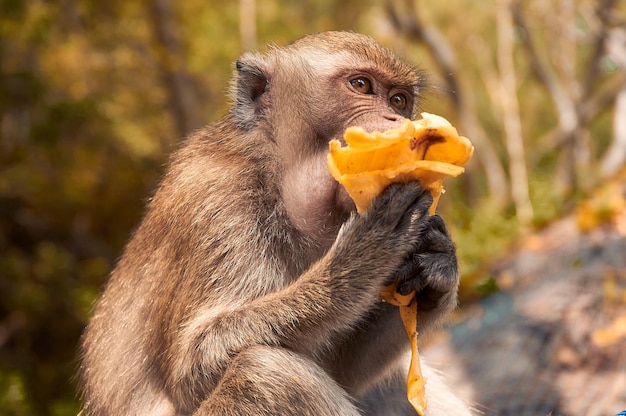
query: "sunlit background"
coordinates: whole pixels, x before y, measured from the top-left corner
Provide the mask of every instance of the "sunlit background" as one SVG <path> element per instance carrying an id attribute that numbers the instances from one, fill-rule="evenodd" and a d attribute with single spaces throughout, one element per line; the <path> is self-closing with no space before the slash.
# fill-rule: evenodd
<path id="1" fill-rule="evenodd" d="M 184 135 L 222 116 L 229 104 L 226 94 L 234 60 L 245 50 L 285 44 L 305 34 L 333 28 L 367 33 L 422 67 L 429 74 L 429 88 L 421 109 L 447 117 L 476 147 L 474 158 L 462 178 L 446 180 L 446 192 L 439 205 L 457 243 L 463 276 L 460 308 L 452 330 L 431 339 L 432 356 L 441 370 L 452 375 L 477 412 L 489 415 L 614 414 L 626 407 L 626 259 L 625 180 L 626 144 L 626 2 L 621 0 L 452 0 L 446 2 L 398 0 L 246 0 L 236 1 L 112 0 L 0 0 L 0 415 L 75 415 L 80 407 L 76 394 L 76 345 L 96 297 L 161 174 L 167 157 Z M 493 344 L 484 341 L 502 336 L 502 322 L 513 333 Z M 532 358 L 520 368 L 520 355 Z"/>

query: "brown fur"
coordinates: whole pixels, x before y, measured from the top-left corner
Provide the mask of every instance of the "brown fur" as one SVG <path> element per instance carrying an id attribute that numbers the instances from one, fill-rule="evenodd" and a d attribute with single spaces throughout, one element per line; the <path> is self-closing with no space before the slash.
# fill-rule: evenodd
<path id="1" fill-rule="evenodd" d="M 376 200 L 366 215 L 359 217 L 346 193 L 330 176 L 326 167 L 327 140 L 338 137 L 350 124 L 378 130 L 396 126 L 402 117 L 411 117 L 422 83 L 422 75 L 368 37 L 350 33 L 328 32 L 304 38 L 285 48 L 272 48 L 266 55 L 246 54 L 237 62 L 237 76 L 232 88 L 233 108 L 223 119 L 189 137 L 173 157 L 164 178 L 148 206 L 144 219 L 128 244 L 99 301 L 82 341 L 82 366 L 84 410 L 87 415 L 336 415 L 379 414 L 376 407 L 360 398 L 382 380 L 393 375 L 408 344 L 395 308 L 380 302 L 379 295 L 382 285 L 400 279 L 432 302 L 431 309 L 420 312 L 421 331 L 440 319 L 456 304 L 457 275 L 454 248 L 441 221 L 426 214 L 431 198 L 415 184 L 392 186 Z M 362 95 L 350 87 L 350 79 L 360 74 L 374 81 L 374 94 Z M 394 112 L 387 98 L 398 91 L 410 97 L 409 109 Z"/>

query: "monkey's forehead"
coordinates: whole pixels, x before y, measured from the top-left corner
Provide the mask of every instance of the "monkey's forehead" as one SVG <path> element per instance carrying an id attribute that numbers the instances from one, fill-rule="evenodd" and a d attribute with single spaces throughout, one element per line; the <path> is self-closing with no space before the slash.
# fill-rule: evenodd
<path id="1" fill-rule="evenodd" d="M 340 68 L 371 72 L 384 76 L 388 82 L 397 85 L 404 85 L 418 88 L 424 84 L 424 77 L 421 71 L 415 66 L 401 59 L 398 55 L 369 38 L 369 42 L 353 45 L 349 43 L 329 46 L 324 44 L 317 44 L 308 42 L 300 44 L 296 43 L 287 48 L 275 50 L 276 56 L 276 62 L 279 66 L 287 62 L 298 64 L 303 64 L 311 70 L 321 76 L 334 73 Z"/>
<path id="2" fill-rule="evenodd" d="M 308 49 L 313 48 L 331 54 L 340 51 L 345 51 L 364 59 L 373 60 L 379 63 L 383 61 L 394 61 L 398 64 L 403 65 L 407 64 L 398 55 L 369 36 L 353 32 L 337 31 L 327 31 L 306 36 L 298 40 L 287 46 L 287 48 L 294 49 Z"/>
<path id="3" fill-rule="evenodd" d="M 323 48 L 330 52 L 340 50 L 352 50 L 360 48 L 378 48 L 382 47 L 379 43 L 369 36 L 353 32 L 341 31 L 326 31 L 308 35 L 293 42 L 287 47 L 294 48 L 304 48 L 312 46 L 322 49 Z"/>

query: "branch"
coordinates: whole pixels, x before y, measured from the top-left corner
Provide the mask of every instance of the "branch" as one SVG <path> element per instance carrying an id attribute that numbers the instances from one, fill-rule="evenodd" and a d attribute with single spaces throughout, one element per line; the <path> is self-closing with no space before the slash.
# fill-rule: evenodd
<path id="1" fill-rule="evenodd" d="M 190 88 L 188 75 L 183 68 L 184 61 L 182 47 L 178 38 L 176 28 L 172 18 L 173 13 L 169 0 L 153 0 L 148 4 L 152 18 L 152 27 L 158 46 L 157 52 L 160 56 L 161 66 L 164 82 L 169 93 L 169 104 L 176 129 L 179 137 L 185 136 L 195 128 L 194 111 L 195 105 L 191 88 Z"/>
<path id="2" fill-rule="evenodd" d="M 568 95 L 550 68 L 540 57 L 536 46 L 531 36 L 531 32 L 521 9 L 521 0 L 517 0 L 512 3 L 512 11 L 514 21 L 526 34 L 523 44 L 529 60 L 539 80 L 546 88 L 556 108 L 560 127 L 565 132 L 571 133 L 575 131 L 579 124 L 575 105 L 572 99 Z"/>
<path id="3" fill-rule="evenodd" d="M 594 95 L 578 106 L 578 111 L 580 118 L 581 125 L 587 125 L 615 102 L 617 96 L 626 85 L 626 72 L 620 72 L 602 87 L 597 89 Z M 570 137 L 567 133 L 562 131 L 558 125 L 547 132 L 540 137 L 536 142 L 547 144 L 542 153 L 535 153 L 531 165 L 539 159 L 546 153 L 552 152 L 566 145 Z"/>
<path id="4" fill-rule="evenodd" d="M 392 0 L 386 2 L 386 9 L 393 26 L 410 38 L 418 42 L 423 43 L 439 67 L 444 77 L 445 86 L 444 90 L 455 104 L 455 107 L 460 107 L 461 94 L 459 91 L 459 83 L 456 74 L 456 61 L 452 50 L 447 43 L 445 39 L 435 27 L 425 27 L 420 20 L 415 2 L 409 0 L 405 0 L 405 5 L 408 9 L 406 13 L 400 13 Z"/>
<path id="5" fill-rule="evenodd" d="M 499 73 L 499 100 L 502 106 L 504 127 L 506 135 L 505 142 L 510 162 L 511 190 L 516 209 L 518 219 L 522 225 L 527 225 L 531 222 L 533 215 L 533 209 L 530 201 L 523 139 L 517 92 L 517 83 L 513 58 L 514 52 L 514 43 L 513 22 L 510 0 L 499 0 L 497 4 L 497 58 Z"/>
<path id="6" fill-rule="evenodd" d="M 621 167 L 623 167 L 626 160 L 626 86 L 617 95 L 615 107 L 615 114 L 613 118 L 613 139 L 610 145 L 602 159 L 600 165 L 600 171 L 602 176 L 606 178 L 618 172 Z"/>
<path id="7" fill-rule="evenodd" d="M 471 92 L 461 84 L 458 74 L 455 55 L 442 34 L 433 26 L 425 26 L 419 18 L 417 2 L 409 0 L 404 0 L 404 5 L 407 10 L 400 12 L 394 0 L 386 0 L 385 7 L 392 24 L 398 32 L 417 42 L 422 43 L 427 49 L 444 77 L 446 93 L 453 103 L 456 112 L 464 129 L 475 144 L 477 150 L 476 155 L 485 169 L 490 195 L 500 206 L 504 206 L 508 198 L 508 186 L 505 172 L 496 151 L 490 142 L 474 111 L 471 98 Z"/>
<path id="8" fill-rule="evenodd" d="M 617 0 L 600 0 L 598 5 L 595 11 L 599 21 L 601 22 L 600 28 L 595 37 L 592 56 L 590 58 L 587 66 L 588 70 L 584 79 L 584 83 L 582 95 L 582 102 L 592 95 L 595 83 L 600 74 L 600 62 L 605 50 L 605 43 L 609 34 L 609 22 L 612 10 L 615 5 Z"/>

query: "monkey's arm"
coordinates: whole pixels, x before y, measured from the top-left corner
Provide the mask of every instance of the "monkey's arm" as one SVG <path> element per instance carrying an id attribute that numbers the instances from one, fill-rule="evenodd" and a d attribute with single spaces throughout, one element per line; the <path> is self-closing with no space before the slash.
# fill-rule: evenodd
<path id="1" fill-rule="evenodd" d="M 345 339 L 337 356 L 332 357 L 332 368 L 338 368 L 336 376 L 340 384 L 344 386 L 352 394 L 356 396 L 379 382 L 381 377 L 388 375 L 389 370 L 395 368 L 395 364 L 402 355 L 408 351 L 409 343 L 399 315 L 398 307 L 379 301 L 364 320 L 359 325 L 359 331 L 355 331 L 351 337 Z"/>
<path id="2" fill-rule="evenodd" d="M 324 346 L 334 341 L 334 336 L 345 332 L 358 323 L 379 300 L 381 287 L 392 276 L 415 245 L 432 199 L 417 184 L 406 184 L 391 187 L 377 199 L 365 216 L 354 216 L 344 225 L 330 251 L 290 285 L 282 289 L 243 303 L 232 304 L 222 301 L 219 306 L 208 303 L 184 322 L 173 339 L 173 353 L 169 354 L 170 364 L 167 370 L 172 388 L 180 388 L 179 380 L 193 380 L 207 384 L 204 389 L 215 384 L 232 358 L 247 347 L 257 345 L 285 347 L 297 352 L 313 356 Z M 207 378 L 192 377 L 199 372 Z"/>

